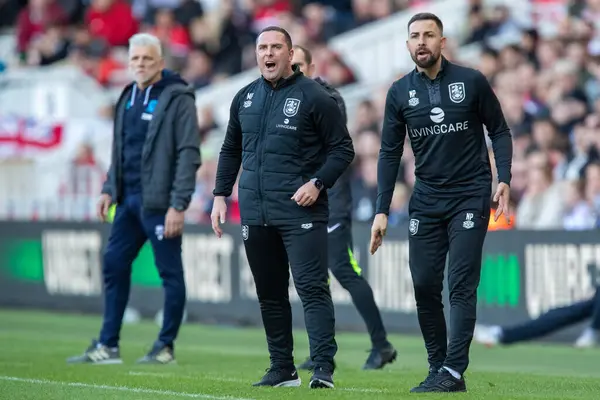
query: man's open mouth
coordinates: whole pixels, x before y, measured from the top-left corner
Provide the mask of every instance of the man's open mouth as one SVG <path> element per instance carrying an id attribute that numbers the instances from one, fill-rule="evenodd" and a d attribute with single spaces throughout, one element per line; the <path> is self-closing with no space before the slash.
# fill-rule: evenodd
<path id="1" fill-rule="evenodd" d="M 267 61 L 266 63 L 265 61 L 265 65 L 267 69 L 267 70 L 271 71 L 275 69 L 276 65 L 276 63 L 271 61 Z"/>
<path id="2" fill-rule="evenodd" d="M 417 56 L 421 56 L 428 55 L 431 53 L 426 49 L 421 49 L 417 51 Z"/>

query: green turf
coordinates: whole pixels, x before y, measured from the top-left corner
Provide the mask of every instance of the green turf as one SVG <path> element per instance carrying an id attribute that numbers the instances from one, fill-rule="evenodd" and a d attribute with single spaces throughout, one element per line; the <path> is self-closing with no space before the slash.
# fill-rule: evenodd
<path id="1" fill-rule="evenodd" d="M 268 363 L 263 331 L 258 329 L 241 329 L 188 324 L 183 326 L 176 350 L 178 365 L 162 366 L 137 366 L 133 362 L 144 353 L 153 341 L 158 329 L 152 322 L 124 326 L 122 341 L 122 355 L 126 364 L 117 366 L 66 365 L 65 358 L 82 352 L 97 333 L 101 319 L 97 317 L 18 311 L 0 311 L 0 400 L 40 399 L 47 400 L 116 399 L 120 400 L 197 398 L 202 399 L 296 399 L 315 398 L 346 399 L 373 399 L 436 398 L 449 396 L 437 394 L 409 394 L 408 390 L 423 379 L 426 373 L 425 354 L 420 338 L 393 335 L 390 339 L 399 351 L 398 361 L 384 370 L 365 372 L 359 370 L 367 355 L 368 340 L 365 334 L 338 334 L 338 369 L 335 376 L 336 390 L 308 390 L 308 373 L 300 371 L 303 382 L 302 388 L 254 388 L 249 385 L 261 377 Z M 565 346 L 533 345 L 488 349 L 474 345 L 472 351 L 471 366 L 467 375 L 469 393 L 457 395 L 466 399 L 600 399 L 600 370 L 598 366 L 600 350 L 579 351 Z M 296 334 L 297 359 L 301 362 L 308 353 L 305 333 L 299 330 Z"/>

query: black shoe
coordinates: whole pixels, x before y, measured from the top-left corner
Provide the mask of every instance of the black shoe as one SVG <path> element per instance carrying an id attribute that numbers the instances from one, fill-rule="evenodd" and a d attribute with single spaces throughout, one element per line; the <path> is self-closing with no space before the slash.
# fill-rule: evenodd
<path id="1" fill-rule="evenodd" d="M 276 368 L 269 368 L 266 373 L 259 382 L 254 383 L 252 386 L 260 386 L 283 387 L 299 387 L 301 384 L 301 380 L 295 368 L 290 370 Z"/>
<path id="2" fill-rule="evenodd" d="M 315 365 L 314 366 L 314 362 L 308 357 L 303 363 L 296 367 L 299 369 L 304 370 L 313 370 Z"/>
<path id="3" fill-rule="evenodd" d="M 412 393 L 416 393 L 423 392 L 427 391 L 424 389 L 431 384 L 435 379 L 438 373 L 439 369 L 434 368 L 430 368 L 429 373 L 425 380 L 421 382 L 418 386 L 414 387 L 409 391 Z"/>
<path id="4" fill-rule="evenodd" d="M 333 372 L 328 369 L 321 367 L 316 367 L 313 372 L 310 382 L 309 387 L 314 389 L 315 388 L 334 388 L 333 376 Z"/>
<path id="5" fill-rule="evenodd" d="M 397 357 L 397 352 L 394 347 L 390 343 L 390 345 L 382 349 L 373 348 L 370 352 L 369 356 L 362 368 L 364 370 L 372 370 L 379 369 L 383 368 L 386 364 L 391 363 L 395 361 Z"/>
<path id="6" fill-rule="evenodd" d="M 137 360 L 137 364 L 171 364 L 176 362 L 174 355 L 174 351 L 172 347 L 166 346 L 162 341 L 158 341 L 154 343 L 152 348 L 148 354 Z"/>
<path id="7" fill-rule="evenodd" d="M 424 386 L 420 392 L 465 392 L 467 391 L 465 382 L 464 378 L 458 379 L 453 376 L 450 372 L 443 368 L 441 368 L 438 372 L 435 377 L 430 384 Z"/>

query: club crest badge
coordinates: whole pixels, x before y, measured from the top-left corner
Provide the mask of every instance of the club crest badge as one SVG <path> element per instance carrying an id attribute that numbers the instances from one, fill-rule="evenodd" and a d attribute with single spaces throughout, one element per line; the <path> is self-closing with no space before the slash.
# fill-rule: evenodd
<path id="1" fill-rule="evenodd" d="M 164 225 L 159 225 L 155 226 L 155 234 L 157 238 L 157 240 L 162 241 L 164 238 L 164 232 L 165 230 Z"/>
<path id="2" fill-rule="evenodd" d="M 465 86 L 463 82 L 455 82 L 457 83 L 452 83 L 448 85 L 449 93 L 450 100 L 455 103 L 461 103 L 465 98 Z"/>
<path id="3" fill-rule="evenodd" d="M 292 98 L 287 98 L 285 101 L 283 109 L 284 115 L 288 117 L 292 117 L 296 115 L 299 109 L 300 103 L 302 102 L 298 99 Z"/>
<path id="4" fill-rule="evenodd" d="M 415 219 L 410 219 L 409 226 L 409 231 L 411 235 L 415 235 L 418 231 L 419 225 L 419 220 Z"/>

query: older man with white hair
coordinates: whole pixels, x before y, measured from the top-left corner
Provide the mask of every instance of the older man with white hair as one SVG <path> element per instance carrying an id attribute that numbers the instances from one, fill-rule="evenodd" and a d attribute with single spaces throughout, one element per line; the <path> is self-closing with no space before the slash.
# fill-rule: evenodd
<path id="1" fill-rule="evenodd" d="M 184 215 L 195 189 L 196 172 L 200 165 L 200 137 L 193 89 L 178 75 L 164 68 L 160 42 L 155 36 L 141 33 L 130 37 L 129 66 L 135 81 L 126 86 L 117 102 L 113 133 L 112 160 L 98 205 L 98 216 L 105 222 L 110 205 L 116 204 L 115 216 L 103 259 L 104 292 L 105 300 L 103 325 L 99 336 L 83 354 L 66 360 L 71 363 L 120 364 L 119 340 L 123 316 L 129 297 L 131 278 L 131 266 L 139 251 L 148 239 L 151 243 L 157 268 L 165 291 L 163 324 L 158 338 L 147 355 L 137 362 L 164 364 L 174 362 L 174 342 L 180 329 L 186 298 L 186 293 L 181 253 Z"/>

